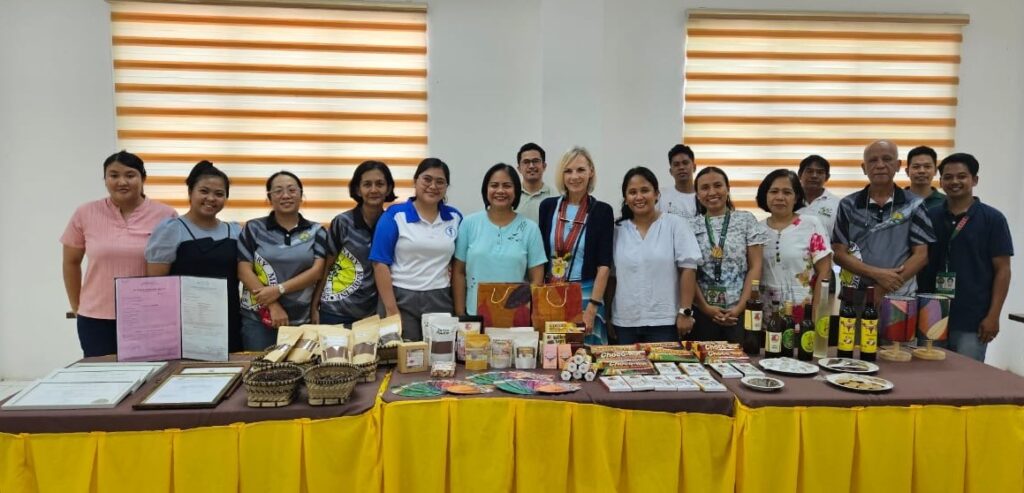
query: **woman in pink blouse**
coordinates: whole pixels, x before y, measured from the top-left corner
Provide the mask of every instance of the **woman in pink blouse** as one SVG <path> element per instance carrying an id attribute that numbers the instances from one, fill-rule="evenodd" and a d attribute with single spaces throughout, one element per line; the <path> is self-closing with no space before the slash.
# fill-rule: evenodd
<path id="1" fill-rule="evenodd" d="M 812 288 L 814 281 L 828 279 L 831 273 L 831 261 L 832 251 L 828 242 L 829 235 L 818 218 L 811 215 L 800 215 L 796 212 L 804 206 L 804 193 L 798 178 L 794 172 L 784 169 L 777 169 L 768 175 L 759 186 L 756 200 L 759 207 L 772 215 L 762 221 L 767 232 L 767 239 L 763 251 L 763 285 L 773 309 L 779 308 L 786 301 L 791 301 L 794 307 L 801 307 L 806 303 L 812 303 L 817 294 Z"/>
<path id="2" fill-rule="evenodd" d="M 163 220 L 177 215 L 172 207 L 146 199 L 143 190 L 146 174 L 143 161 L 137 156 L 124 150 L 108 157 L 103 163 L 104 179 L 109 197 L 80 205 L 74 212 L 60 240 L 63 245 L 63 278 L 72 313 L 77 314 L 77 326 L 80 343 L 86 357 L 117 353 L 114 299 L 114 279 L 120 277 L 144 276 L 147 272 L 144 251 L 149 237 L 155 227 Z M 82 260 L 88 256 L 88 266 L 83 279 Z"/>

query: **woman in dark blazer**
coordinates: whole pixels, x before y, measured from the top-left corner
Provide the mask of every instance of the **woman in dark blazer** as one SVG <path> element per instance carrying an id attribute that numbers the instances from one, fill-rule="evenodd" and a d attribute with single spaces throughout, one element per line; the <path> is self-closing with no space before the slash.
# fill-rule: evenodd
<path id="1" fill-rule="evenodd" d="M 599 201 L 591 195 L 596 181 L 595 167 L 588 151 L 581 147 L 574 147 L 562 157 L 555 177 L 556 185 L 562 196 L 547 198 L 539 205 L 539 223 L 546 253 L 549 259 L 546 269 L 547 279 L 551 282 L 578 282 L 582 285 L 584 311 L 583 320 L 587 331 L 586 344 L 607 344 L 607 334 L 603 299 L 611 270 L 614 220 L 613 210 L 609 204 Z"/>

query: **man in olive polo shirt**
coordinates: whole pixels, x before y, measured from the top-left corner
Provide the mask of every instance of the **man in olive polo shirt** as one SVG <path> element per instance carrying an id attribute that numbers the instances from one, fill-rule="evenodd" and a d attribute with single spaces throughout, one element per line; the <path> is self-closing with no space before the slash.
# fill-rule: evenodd
<path id="1" fill-rule="evenodd" d="M 539 204 L 545 199 L 554 195 L 552 189 L 542 181 L 546 167 L 546 153 L 538 144 L 531 142 L 522 146 L 517 154 L 517 161 L 519 173 L 522 177 L 522 191 L 516 212 L 533 221 L 538 223 L 539 209 Z"/>
<path id="2" fill-rule="evenodd" d="M 927 146 L 919 146 L 910 150 L 907 155 L 906 175 L 911 179 L 911 184 L 906 190 L 923 199 L 927 209 L 943 204 L 946 197 L 934 187 L 933 183 L 937 170 L 937 154 L 935 150 Z"/>
<path id="3" fill-rule="evenodd" d="M 840 276 L 844 286 L 863 288 L 870 285 L 876 286 L 876 303 L 886 294 L 913 296 L 917 291 L 916 274 L 928 263 L 928 244 L 935 242 L 935 234 L 922 199 L 896 186 L 893 179 L 901 165 L 896 144 L 886 140 L 878 140 L 866 147 L 863 156 L 862 169 L 869 180 L 869 185 L 862 190 L 841 199 L 832 238 L 835 262 L 844 269 Z"/>

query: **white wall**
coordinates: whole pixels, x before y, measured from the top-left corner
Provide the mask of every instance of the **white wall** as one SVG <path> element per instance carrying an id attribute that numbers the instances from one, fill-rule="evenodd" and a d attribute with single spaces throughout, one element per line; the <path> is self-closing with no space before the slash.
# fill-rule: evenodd
<path id="1" fill-rule="evenodd" d="M 997 0 L 838 0 L 827 2 L 816 0 L 648 0 L 643 2 L 620 0 L 430 0 L 429 5 L 429 68 L 430 154 L 447 160 L 454 172 L 450 201 L 467 212 L 480 209 L 479 184 L 485 169 L 497 161 L 513 163 L 518 145 L 534 139 L 549 151 L 549 168 L 570 145 L 583 144 L 593 152 L 599 171 L 597 194 L 617 207 L 619 180 L 626 169 L 643 163 L 665 172 L 665 153 L 681 136 L 683 28 L 687 8 L 967 13 L 972 21 L 965 31 L 957 137 L 958 149 L 977 154 L 983 165 L 978 195 L 1007 214 L 1018 245 L 1024 245 L 1024 233 L 1016 227 L 1024 216 L 1024 175 L 1016 161 L 1024 150 L 1024 32 L 1024 4 Z M 57 238 L 75 205 L 103 194 L 98 164 L 115 148 L 107 5 L 101 0 L 6 0 L 0 7 L 0 161 L 7 175 L 0 226 L 18 241 L 8 241 L 0 261 L 0 377 L 32 377 L 78 356 L 74 323 L 61 319 L 65 308 Z M 1005 320 L 1003 334 L 990 348 L 989 362 L 1024 374 L 1024 326 Z M 1024 312 L 1024 267 L 1018 261 L 1007 310 Z"/>

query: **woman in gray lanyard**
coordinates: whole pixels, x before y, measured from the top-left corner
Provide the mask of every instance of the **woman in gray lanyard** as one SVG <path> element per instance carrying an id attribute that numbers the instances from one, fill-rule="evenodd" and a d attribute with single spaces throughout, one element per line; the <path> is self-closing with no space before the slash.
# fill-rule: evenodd
<path id="1" fill-rule="evenodd" d="M 237 241 L 241 227 L 237 222 L 223 222 L 216 217 L 223 208 L 228 197 L 230 184 L 228 176 L 208 161 L 202 161 L 194 166 L 186 180 L 190 206 L 189 212 L 180 217 L 166 220 L 155 229 L 148 242 L 145 253 L 147 263 L 146 272 L 148 276 L 181 275 L 222 278 L 227 279 L 228 295 L 228 348 L 232 353 L 242 350 L 240 326 L 239 297 L 237 270 Z"/>
<path id="2" fill-rule="evenodd" d="M 729 194 L 729 181 L 724 171 L 716 167 L 705 167 L 697 175 L 695 183 L 700 215 L 694 218 L 692 228 L 702 252 L 703 262 L 698 271 L 698 284 L 696 322 L 690 338 L 694 340 L 720 340 L 739 341 L 742 327 L 742 315 L 747 301 L 750 297 L 752 282 L 760 279 L 762 263 L 762 250 L 766 237 L 763 227 L 750 212 L 734 210 Z"/>

